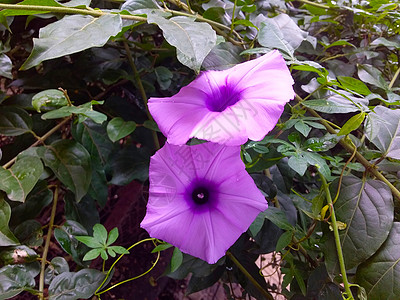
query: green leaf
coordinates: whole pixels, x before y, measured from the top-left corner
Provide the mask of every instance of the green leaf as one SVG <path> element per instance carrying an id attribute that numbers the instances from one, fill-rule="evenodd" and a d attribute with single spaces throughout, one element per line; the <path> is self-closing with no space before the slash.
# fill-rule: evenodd
<path id="1" fill-rule="evenodd" d="M 365 118 L 366 114 L 365 112 L 362 112 L 352 117 L 345 123 L 337 134 L 339 136 L 343 135 L 347 135 L 351 132 L 359 128 L 360 124 L 361 125 Z"/>
<path id="2" fill-rule="evenodd" d="M 378 46 L 384 46 L 389 48 L 393 48 L 400 49 L 400 43 L 397 41 L 390 41 L 383 37 L 380 37 L 371 42 L 369 46 L 377 47 Z"/>
<path id="3" fill-rule="evenodd" d="M 79 106 L 64 106 L 58 109 L 53 110 L 46 113 L 40 117 L 45 120 L 48 119 L 56 119 L 70 116 L 74 114 L 78 115 L 78 122 L 80 123 L 84 121 L 88 118 L 92 119 L 96 123 L 100 124 L 107 120 L 107 116 L 104 114 L 93 110 L 93 104 L 101 104 L 104 102 L 100 102 L 92 100 L 92 101 Z"/>
<path id="4" fill-rule="evenodd" d="M 97 241 L 102 245 L 106 245 L 107 239 L 107 231 L 105 227 L 101 224 L 95 224 L 93 228 L 93 238 Z"/>
<path id="5" fill-rule="evenodd" d="M 38 93 L 33 96 L 32 99 L 32 106 L 39 112 L 41 112 L 41 107 L 59 107 L 66 106 L 68 105 L 68 101 L 66 97 L 62 91 L 54 89 L 50 89 Z"/>
<path id="6" fill-rule="evenodd" d="M 108 234 L 108 236 L 107 243 L 105 244 L 109 245 L 113 244 L 117 239 L 119 235 L 118 228 L 117 227 L 113 228 Z"/>
<path id="7" fill-rule="evenodd" d="M 32 15 L 49 13 L 51 11 L 44 11 L 28 9 L 23 10 L 19 9 L 5 9 L 0 12 L 0 15 L 7 16 L 11 16 Z M 53 0 L 25 0 L 16 4 L 19 5 L 23 5 L 44 6 L 63 7 L 59 3 Z"/>
<path id="8" fill-rule="evenodd" d="M 14 233 L 17 238 L 21 243 L 26 245 L 30 247 L 38 247 L 42 245 L 43 243 L 43 233 L 42 226 L 38 221 L 34 220 L 27 220 L 20 224 L 15 228 Z"/>
<path id="9" fill-rule="evenodd" d="M 352 44 L 344 40 L 339 40 L 337 41 L 336 41 L 330 44 L 325 46 L 324 44 L 325 51 L 326 50 L 332 47 L 337 46 L 350 46 L 354 48 L 358 48 L 356 47 Z"/>
<path id="10" fill-rule="evenodd" d="M 358 67 L 358 77 L 363 81 L 370 84 L 388 91 L 388 84 L 385 80 L 381 72 L 376 68 L 371 65 L 365 64 L 359 64 Z"/>
<path id="11" fill-rule="evenodd" d="M 289 222 L 285 213 L 285 212 L 278 208 L 270 206 L 268 209 L 263 212 L 265 218 L 269 220 L 273 223 L 280 228 L 288 231 L 292 231 L 293 227 Z"/>
<path id="12" fill-rule="evenodd" d="M 304 137 L 307 137 L 311 130 L 311 127 L 308 125 L 302 120 L 298 120 L 298 122 L 296 122 L 294 126 L 296 130 L 300 132 Z"/>
<path id="13" fill-rule="evenodd" d="M 20 264 L 15 265 L 9 265 L 5 266 L 0 269 L 0 300 L 7 299 L 11 298 L 17 295 L 23 291 L 27 289 L 31 289 L 35 287 L 35 281 L 34 277 L 31 272 L 28 271 L 26 265 Z"/>
<path id="14" fill-rule="evenodd" d="M 12 71 L 12 62 L 10 58 L 5 54 L 4 53 L 0 53 L 0 76 L 11 79 L 13 79 L 11 71 Z"/>
<path id="15" fill-rule="evenodd" d="M 167 68 L 163 66 L 159 66 L 154 69 L 155 76 L 156 74 L 157 81 L 160 86 L 160 87 L 162 90 L 166 90 L 170 87 L 173 76 L 173 73 Z"/>
<path id="16" fill-rule="evenodd" d="M 8 226 L 11 216 L 11 209 L 8 203 L 2 198 L 1 193 L 0 196 L 0 246 L 8 246 L 20 244 L 18 240 L 10 230 Z"/>
<path id="17" fill-rule="evenodd" d="M 325 99 L 317 99 L 315 100 L 309 100 L 302 102 L 303 105 L 307 107 L 315 110 L 320 112 L 329 113 L 346 113 L 359 111 L 360 109 L 349 101 L 347 102 L 349 103 L 338 103 L 334 101 Z"/>
<path id="18" fill-rule="evenodd" d="M 115 142 L 125 137 L 130 134 L 134 131 L 136 127 L 136 123 L 132 121 L 125 121 L 121 118 L 119 117 L 118 117 L 111 119 L 107 126 L 107 132 L 108 136 L 112 142 Z"/>
<path id="19" fill-rule="evenodd" d="M 93 249 L 86 253 L 84 257 L 83 256 L 83 261 L 86 261 L 96 259 L 100 254 L 102 250 L 103 252 L 103 249 L 101 248 L 96 248 L 94 249 Z"/>
<path id="20" fill-rule="evenodd" d="M 101 248 L 103 245 L 98 240 L 91 236 L 75 236 L 76 239 L 91 248 Z"/>
<path id="21" fill-rule="evenodd" d="M 307 169 L 308 165 L 307 161 L 302 156 L 298 156 L 294 155 L 289 158 L 288 163 L 289 167 L 295 171 L 300 175 L 303 176 L 305 173 Z"/>
<path id="22" fill-rule="evenodd" d="M 48 289 L 49 296 L 49 300 L 66 300 L 87 299 L 91 297 L 100 285 L 104 279 L 105 275 L 100 271 L 93 269 L 83 269 L 78 272 L 65 272 L 55 277 L 52 281 Z"/>
<path id="23" fill-rule="evenodd" d="M 86 15 L 77 15 L 65 16 L 60 20 L 50 24 L 45 27 L 40 29 L 39 34 L 39 38 L 34 39 L 34 47 L 30 55 L 21 67 L 22 71 L 28 69 L 37 65 L 43 61 L 82 51 L 89 48 L 102 46 L 108 41 L 110 37 L 117 35 L 122 29 L 122 21 L 119 14 L 107 14 L 97 18 Z"/>
<path id="24" fill-rule="evenodd" d="M 46 284 L 50 284 L 51 282 L 56 276 L 65 272 L 69 272 L 69 266 L 66 260 L 62 257 L 56 257 L 51 260 L 51 262 L 45 270 L 45 282 Z"/>
<path id="25" fill-rule="evenodd" d="M 338 76 L 337 78 L 343 87 L 360 94 L 365 96 L 371 94 L 371 92 L 367 86 L 361 81 L 355 78 L 351 77 L 342 76 Z"/>
<path id="26" fill-rule="evenodd" d="M 149 160 L 149 153 L 144 149 L 139 148 L 131 146 L 123 149 L 115 156 L 111 162 L 112 174 L 111 184 L 120 185 L 125 185 L 136 179 L 143 181 L 147 180 L 148 176 Z"/>
<path id="27" fill-rule="evenodd" d="M 202 14 L 204 18 L 218 22 L 221 22 L 223 17 L 225 13 L 225 9 L 222 7 L 211 7 L 207 9 L 206 9 L 203 14 Z"/>
<path id="28" fill-rule="evenodd" d="M 85 227 L 88 232 L 92 233 L 93 227 L 96 224 L 100 222 L 99 212 L 94 199 L 89 196 L 85 196 L 78 202 L 75 201 L 75 195 L 71 192 L 67 192 L 64 196 L 64 200 L 65 204 L 64 209 L 65 218 L 69 220 L 77 221 L 78 222 Z"/>
<path id="29" fill-rule="evenodd" d="M 291 231 L 287 231 L 283 233 L 278 240 L 276 246 L 276 251 L 278 251 L 278 252 L 282 250 L 290 244 L 292 240 L 293 232 Z"/>
<path id="30" fill-rule="evenodd" d="M 160 16 L 153 11 L 152 13 L 148 14 L 148 23 L 156 23 L 162 30 L 166 41 L 177 49 L 177 59 L 183 64 L 198 73 L 205 58 L 211 50 L 216 44 L 217 37 L 215 32 L 209 24 L 201 22 L 195 22 L 194 18 L 179 16 L 168 19 L 166 19 Z"/>
<path id="31" fill-rule="evenodd" d="M 351 269 L 363 262 L 376 252 L 386 239 L 393 223 L 394 213 L 393 198 L 390 190 L 386 184 L 377 180 L 368 180 L 364 181 L 354 176 L 345 176 L 342 180 L 342 184 L 339 196 L 335 204 L 335 211 L 337 220 L 346 224 L 346 228 L 339 231 L 340 237 L 346 269 Z M 337 258 L 335 252 L 330 249 L 325 249 L 327 269 L 332 269 L 332 264 L 337 264 Z M 331 189 L 332 197 L 336 196 L 338 180 L 333 183 Z M 333 234 L 331 234 L 331 241 L 333 246 Z"/>
<path id="32" fill-rule="evenodd" d="M 2 167 L 0 167 L 0 190 L 6 191 L 7 195 L 7 196 L 10 200 L 15 201 L 24 202 L 26 195 L 22 186 L 20 182 L 12 172 L 11 170 L 5 169 Z"/>
<path id="33" fill-rule="evenodd" d="M 4 264 L 23 264 L 32 262 L 36 261 L 39 256 L 34 250 L 25 245 L 16 245 L 18 246 L 13 246 L 5 248 L 4 250 L 0 252 L 0 259 L 3 263 Z"/>
<path id="34" fill-rule="evenodd" d="M 0 107 L 0 134 L 7 136 L 17 136 L 31 131 L 33 123 L 31 118 L 28 113 L 24 110 L 20 108 L 14 107 Z"/>
<path id="35" fill-rule="evenodd" d="M 67 186 L 75 195 L 76 200 L 78 201 L 86 194 L 90 184 L 92 171 L 91 169 L 90 156 L 86 149 L 80 144 L 72 140 L 59 140 L 54 142 L 49 146 L 46 147 L 41 156 L 46 166 L 52 169 L 52 170 L 59 180 Z"/>
<path id="36" fill-rule="evenodd" d="M 144 125 L 142 126 L 146 128 L 157 132 L 161 132 L 159 128 L 158 127 L 158 126 L 155 121 L 150 120 L 146 120 L 143 124 Z"/>
<path id="37" fill-rule="evenodd" d="M 110 249 L 119 254 L 129 254 L 129 251 L 123 247 L 121 246 L 112 246 L 108 247 L 109 251 Z"/>
<path id="38" fill-rule="evenodd" d="M 225 271 L 225 268 L 222 266 L 218 266 L 212 273 L 207 276 L 198 277 L 193 275 L 190 279 L 190 280 L 186 289 L 186 294 L 188 295 L 205 289 L 212 286 L 213 285 L 221 278 Z"/>
<path id="39" fill-rule="evenodd" d="M 365 128 L 365 132 L 367 137 L 380 151 L 384 156 L 390 157 L 396 159 L 400 159 L 400 110 L 392 110 L 383 106 L 378 106 L 374 108 L 374 112 L 369 113 L 367 119 Z"/>
<path id="40" fill-rule="evenodd" d="M 183 255 L 181 251 L 177 248 L 175 247 L 171 258 L 170 265 L 170 272 L 173 272 L 177 270 L 181 265 L 183 261 Z"/>
<path id="41" fill-rule="evenodd" d="M 163 244 L 158 245 L 150 252 L 153 253 L 160 252 L 170 248 L 173 247 L 171 244 L 167 243 L 163 243 Z"/>
<path id="42" fill-rule="evenodd" d="M 375 299 L 396 300 L 400 298 L 400 285 L 397 283 L 400 282 L 400 254 L 399 250 L 400 244 L 400 222 L 394 222 L 387 239 L 379 250 L 368 260 L 357 268 L 356 278 L 356 282 L 366 289 L 368 299 Z"/>
<path id="43" fill-rule="evenodd" d="M 21 158 L 18 157 L 16 163 L 12 166 L 10 170 L 13 174 L 18 180 L 24 192 L 24 195 L 28 195 L 34 187 L 38 181 L 44 170 L 43 165 L 41 161 L 38 157 L 34 156 L 24 156 Z"/>

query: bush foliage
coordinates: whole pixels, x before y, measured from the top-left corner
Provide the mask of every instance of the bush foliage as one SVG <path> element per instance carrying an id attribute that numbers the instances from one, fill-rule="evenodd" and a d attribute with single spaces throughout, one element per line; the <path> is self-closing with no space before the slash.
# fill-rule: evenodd
<path id="1" fill-rule="evenodd" d="M 116 255 L 127 255 L 128 250 L 118 245 L 118 229 L 108 231 L 100 223 L 101 210 L 109 203 L 112 187 L 126 185 L 135 180 L 148 187 L 149 158 L 165 141 L 147 109 L 147 98 L 171 96 L 194 79 L 201 70 L 222 70 L 277 48 L 283 54 L 295 81 L 296 98 L 288 104 L 276 128 L 261 141 L 250 141 L 243 145 L 241 153 L 247 169 L 270 203 L 269 209 L 259 215 L 250 227 L 231 248 L 229 254 L 213 266 L 175 249 L 165 275 L 181 280 L 191 273 L 187 294 L 207 288 L 218 281 L 239 283 L 243 288 L 243 296 L 248 294 L 258 299 L 272 299 L 279 293 L 290 299 L 400 299 L 400 225 L 399 221 L 400 181 L 400 87 L 400 12 L 398 2 L 389 0 L 355 1 L 211 0 L 207 1 L 153 0 L 73 0 L 67 1 L 45 0 L 2 0 L 0 4 L 0 83 L 0 159 L 0 299 L 8 299 L 25 291 L 43 299 L 87 299 L 106 290 L 117 264 L 99 270 L 89 266 L 92 259 L 117 261 Z M 268 283 L 268 279 L 260 275 L 259 255 L 274 252 L 280 256 L 279 270 L 283 275 L 282 290 Z M 51 238 L 63 251 L 63 255 L 49 258 L 49 247 Z M 155 241 L 157 256 L 171 245 Z M 228 299 L 234 299 L 229 284 L 225 284 Z M 45 221 L 40 217 L 45 210 L 51 212 Z M 61 216 L 55 212 L 61 207 L 63 211 Z"/>

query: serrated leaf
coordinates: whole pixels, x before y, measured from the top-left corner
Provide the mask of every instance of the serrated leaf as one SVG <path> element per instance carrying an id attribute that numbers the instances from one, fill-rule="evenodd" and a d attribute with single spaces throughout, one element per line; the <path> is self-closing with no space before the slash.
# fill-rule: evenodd
<path id="1" fill-rule="evenodd" d="M 365 112 L 362 112 L 352 117 L 345 123 L 337 134 L 339 136 L 343 135 L 347 135 L 351 132 L 359 128 L 360 124 L 361 125 L 365 118 L 366 114 Z"/>
<path id="2" fill-rule="evenodd" d="M 369 113 L 367 119 L 365 130 L 367 138 L 378 148 L 383 155 L 396 159 L 400 159 L 400 110 L 392 110 L 383 106 L 378 106 L 374 108 L 374 112 Z"/>
<path id="3" fill-rule="evenodd" d="M 387 239 L 379 250 L 368 260 L 357 268 L 356 280 L 360 285 L 366 289 L 368 299 L 375 299 L 396 300 L 400 298 L 400 285 L 397 283 L 400 282 L 400 254 L 399 250 L 400 244 L 400 222 L 394 222 Z"/>
<path id="4" fill-rule="evenodd" d="M 72 140 L 59 140 L 54 142 L 49 146 L 46 147 L 41 156 L 46 166 L 52 169 L 52 170 L 59 180 L 67 186 L 75 195 L 76 200 L 78 201 L 86 194 L 90 184 L 92 171 L 91 169 L 90 156 L 86 149 L 80 144 Z"/>
<path id="5" fill-rule="evenodd" d="M 354 176 L 345 176 L 342 180 L 342 184 L 339 196 L 335 204 L 335 211 L 337 220 L 346 224 L 346 228 L 339 231 L 340 238 L 346 269 L 351 269 L 363 262 L 376 252 L 386 239 L 393 223 L 394 214 L 393 199 L 392 194 L 388 186 L 383 182 L 376 180 L 368 180 L 364 181 Z M 337 264 L 335 252 L 328 248 L 326 252 L 326 263 L 328 269 L 333 269 L 332 264 Z M 338 181 L 336 179 L 331 188 L 331 192 L 334 198 L 337 189 L 337 185 Z M 334 238 L 332 233 L 331 239 Z"/>
<path id="6" fill-rule="evenodd" d="M 18 245 L 19 241 L 18 240 L 10 230 L 8 226 L 11 216 L 11 209 L 8 203 L 2 198 L 1 193 L 0 196 L 0 246 L 5 246 Z"/>
<path id="7" fill-rule="evenodd" d="M 60 107 L 68 105 L 68 101 L 63 92 L 59 90 L 54 89 L 50 89 L 38 93 L 33 96 L 32 99 L 32 106 L 39 112 L 41 112 L 41 107 Z"/>
<path id="8" fill-rule="evenodd" d="M 24 110 L 20 108 L 14 107 L 0 107 L 0 134 L 7 136 L 17 136 L 31 131 L 33 123 L 31 118 L 28 113 Z"/>
<path id="9" fill-rule="evenodd" d="M 148 19 L 148 23 L 156 23 L 162 30 L 166 41 L 177 49 L 177 57 L 180 62 L 198 73 L 205 58 L 211 50 L 216 44 L 217 37 L 215 32 L 209 24 L 201 22 L 194 22 L 196 19 L 182 16 L 166 19 L 153 12 L 147 15 Z"/>
<path id="10" fill-rule="evenodd" d="M 125 121 L 121 118 L 119 117 L 118 117 L 111 119 L 107 126 L 107 132 L 108 136 L 112 142 L 115 142 L 125 137 L 133 132 L 136 128 L 136 123 L 132 121 Z"/>
<path id="11" fill-rule="evenodd" d="M 49 300 L 68 300 L 83 299 L 87 299 L 93 295 L 96 290 L 100 285 L 104 279 L 105 275 L 101 272 L 97 270 L 93 269 L 83 269 L 78 272 L 66 272 L 59 275 L 54 278 L 50 285 L 48 289 L 49 295 Z"/>
<path id="12" fill-rule="evenodd" d="M 86 15 L 76 15 L 66 16 L 60 20 L 50 24 L 45 27 L 40 29 L 39 34 L 39 38 L 34 38 L 34 47 L 30 55 L 21 67 L 22 71 L 28 69 L 37 65 L 43 61 L 82 51 L 89 48 L 102 46 L 107 42 L 109 38 L 118 34 L 122 28 L 122 21 L 119 14 L 107 14 L 97 18 Z"/>
<path id="13" fill-rule="evenodd" d="M 6 191 L 7 195 L 7 196 L 10 200 L 15 201 L 24 202 L 26 195 L 22 186 L 20 182 L 12 172 L 11 170 L 5 169 L 2 167 L 0 167 L 0 190 Z"/>

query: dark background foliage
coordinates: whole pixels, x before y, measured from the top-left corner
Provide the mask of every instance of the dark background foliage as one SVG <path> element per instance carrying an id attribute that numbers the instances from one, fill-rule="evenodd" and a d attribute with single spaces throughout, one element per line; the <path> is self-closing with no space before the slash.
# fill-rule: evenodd
<path id="1" fill-rule="evenodd" d="M 399 213 L 400 131 L 399 95 L 400 17 L 398 3 L 389 0 L 359 1 L 207 1 L 154 1 L 148 0 L 104 1 L 74 0 L 68 1 L 0 1 L 0 167 L 0 298 L 88 299 L 96 293 L 116 257 L 132 245 L 149 237 L 138 225 L 144 216 L 148 192 L 148 167 L 150 158 L 165 140 L 145 107 L 148 97 L 171 96 L 193 80 L 200 70 L 222 70 L 277 48 L 286 59 L 295 81 L 296 98 L 288 104 L 276 128 L 262 141 L 242 145 L 242 158 L 258 187 L 265 193 L 270 205 L 217 264 L 211 265 L 163 244 L 158 246 L 160 260 L 149 274 L 100 294 L 105 299 L 172 299 L 184 291 L 188 294 L 205 289 L 217 282 L 223 286 L 228 299 L 250 296 L 260 299 L 282 296 L 288 299 L 341 299 L 342 295 L 350 299 L 349 288 L 356 299 L 400 299 Z M 107 287 L 144 273 L 157 258 L 152 242 L 145 242 L 126 253 L 108 275 Z M 261 276 L 257 257 L 274 252 L 280 259 L 272 266 L 281 272 L 280 287 Z M 105 241 L 104 248 L 92 246 L 82 236 Z M 107 232 L 100 229 L 93 231 L 94 224 L 103 224 Z"/>

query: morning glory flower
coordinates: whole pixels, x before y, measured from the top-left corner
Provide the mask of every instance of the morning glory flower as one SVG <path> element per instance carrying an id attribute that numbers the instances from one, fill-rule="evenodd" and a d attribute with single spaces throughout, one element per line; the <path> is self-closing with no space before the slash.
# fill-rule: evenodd
<path id="1" fill-rule="evenodd" d="M 149 175 L 150 179 L 149 197 L 146 215 L 141 224 L 142 228 L 146 229 L 151 237 L 163 240 L 177 247 L 183 252 L 202 259 L 212 264 L 216 262 L 224 255 L 227 250 L 251 224 L 260 212 L 267 208 L 267 202 L 246 170 L 244 165 L 240 158 L 240 146 L 227 146 L 214 143 L 206 143 L 192 146 L 182 145 L 172 145 L 167 143 L 151 158 Z"/>
<path id="2" fill-rule="evenodd" d="M 228 145 L 238 145 L 243 144 L 249 139 L 256 141 L 262 140 L 266 134 L 274 128 L 283 111 L 285 104 L 294 97 L 293 80 L 282 56 L 275 50 L 256 59 L 239 64 L 229 69 L 221 71 L 204 71 L 193 82 L 182 88 L 175 96 L 163 98 L 150 98 L 148 104 L 149 109 L 163 134 L 167 137 L 169 143 L 179 145 L 185 144 L 192 137 Z"/>

